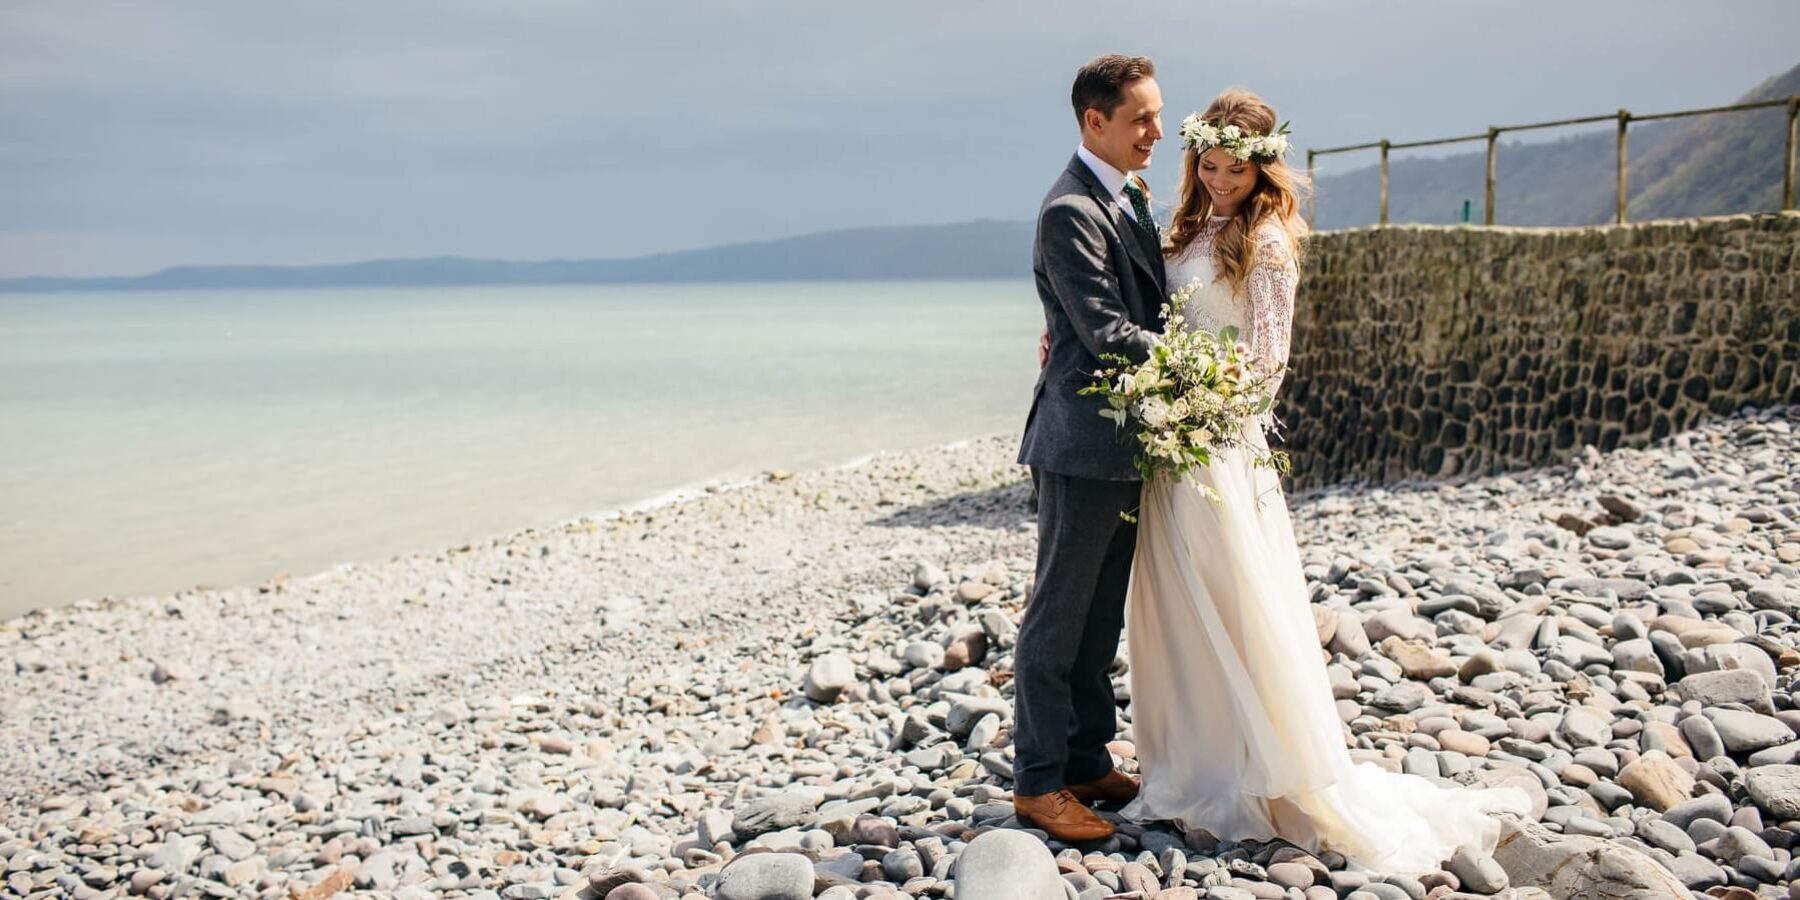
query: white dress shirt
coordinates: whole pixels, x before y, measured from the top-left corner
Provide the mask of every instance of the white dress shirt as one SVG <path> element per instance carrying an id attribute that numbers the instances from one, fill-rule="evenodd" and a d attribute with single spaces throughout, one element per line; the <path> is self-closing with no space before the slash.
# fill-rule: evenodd
<path id="1" fill-rule="evenodd" d="M 1130 200 L 1124 193 L 1124 188 L 1132 179 L 1128 173 L 1122 172 L 1100 158 L 1083 145 L 1078 145 L 1077 154 L 1096 176 L 1104 188 L 1109 191 L 1118 206 L 1129 220 L 1136 222 L 1136 215 Z"/>

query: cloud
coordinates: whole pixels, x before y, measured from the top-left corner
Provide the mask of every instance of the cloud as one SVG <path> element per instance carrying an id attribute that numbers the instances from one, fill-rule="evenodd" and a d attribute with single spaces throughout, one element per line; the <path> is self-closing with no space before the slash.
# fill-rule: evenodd
<path id="1" fill-rule="evenodd" d="M 450 253 L 492 257 L 619 256 L 834 227 L 1028 216 L 1076 141 L 1065 97 L 1074 66 L 1099 51 L 1145 52 L 1155 57 L 1172 112 L 1196 108 L 1226 83 L 1254 86 L 1293 119 L 1301 146 L 1462 134 L 1493 124 L 1631 108 L 1654 109 L 1723 102 L 1794 62 L 1782 35 L 1800 30 L 1800 7 L 1787 0 L 1746 0 L 1725 17 L 1670 0 L 1498 4 L 1267 2 L 1253 8 L 1185 0 L 1114 10 L 1063 2 L 861 4 L 703 0 L 664 5 L 580 2 L 190 2 L 176 4 L 12 2 L 0 18 L 0 275 L 125 273 L 181 263 L 289 262 Z M 1156 184 L 1174 181 L 1168 152 L 1149 175 Z"/>

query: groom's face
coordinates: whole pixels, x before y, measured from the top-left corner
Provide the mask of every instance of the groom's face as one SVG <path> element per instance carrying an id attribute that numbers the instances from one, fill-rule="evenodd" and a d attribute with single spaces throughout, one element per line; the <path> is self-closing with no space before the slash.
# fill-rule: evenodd
<path id="1" fill-rule="evenodd" d="M 1087 109 L 1084 120 L 1092 150 L 1115 168 L 1126 172 L 1141 171 L 1149 167 L 1155 142 L 1163 137 L 1161 114 L 1163 104 L 1158 85 L 1153 78 L 1145 77 L 1128 82 L 1122 90 L 1123 102 L 1108 116 L 1095 109 Z"/>

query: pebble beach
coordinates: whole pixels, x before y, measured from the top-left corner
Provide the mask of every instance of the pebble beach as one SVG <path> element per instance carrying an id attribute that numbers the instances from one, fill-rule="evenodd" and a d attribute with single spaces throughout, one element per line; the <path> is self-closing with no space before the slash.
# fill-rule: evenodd
<path id="1" fill-rule="evenodd" d="M 1533 795 L 1533 815 L 1507 821 L 1495 854 L 1461 854 L 1425 876 L 1361 871 L 1333 852 L 1125 822 L 1103 845 L 1067 847 L 1017 819 L 1011 807 L 1011 651 L 1032 575 L 1036 532 L 1013 434 L 872 458 L 849 467 L 759 477 L 653 506 L 522 531 L 477 544 L 237 588 L 85 602 L 0 622 L 0 895 L 24 897 L 405 897 L 799 900 L 809 898 L 1418 900 L 1481 897 L 1800 897 L 1800 462 L 1800 409 L 1782 407 L 1715 419 L 1647 448 L 1583 453 L 1565 465 L 1450 482 L 1331 488 L 1290 497 L 1320 641 L 1353 757 L 1451 784 L 1518 785 Z M 1120 708 L 1119 764 L 1133 769 L 1126 648 L 1113 672 Z"/>

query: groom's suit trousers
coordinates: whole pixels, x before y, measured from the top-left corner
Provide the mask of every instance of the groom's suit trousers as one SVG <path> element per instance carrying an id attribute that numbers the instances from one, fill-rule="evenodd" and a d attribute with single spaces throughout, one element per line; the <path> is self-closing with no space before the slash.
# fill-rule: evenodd
<path id="1" fill-rule="evenodd" d="M 1117 735 L 1116 700 L 1109 675 L 1120 641 L 1137 527 L 1120 516 L 1137 508 L 1142 482 L 1079 478 L 1033 468 L 1032 476 L 1038 490 L 1038 547 L 1035 584 L 1023 614 L 1014 657 L 1015 748 L 1014 787 L 1017 794 L 1036 795 L 1101 778 L 1113 765 L 1105 745 Z"/>

